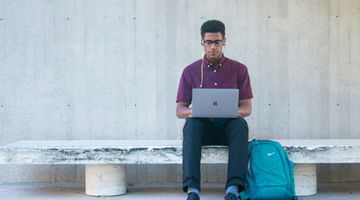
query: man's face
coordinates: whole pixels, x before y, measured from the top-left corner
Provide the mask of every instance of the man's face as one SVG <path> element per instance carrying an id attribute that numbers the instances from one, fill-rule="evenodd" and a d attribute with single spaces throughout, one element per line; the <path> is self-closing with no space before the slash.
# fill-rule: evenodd
<path id="1" fill-rule="evenodd" d="M 220 32 L 216 32 L 218 33 L 205 33 L 203 39 L 202 44 L 204 48 L 206 56 L 209 61 L 215 61 L 222 57 L 222 49 L 225 44 L 226 39 L 224 38 Z"/>

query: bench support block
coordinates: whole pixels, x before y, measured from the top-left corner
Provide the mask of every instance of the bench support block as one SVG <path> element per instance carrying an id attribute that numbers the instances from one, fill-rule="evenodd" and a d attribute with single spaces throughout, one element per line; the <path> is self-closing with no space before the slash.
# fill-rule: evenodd
<path id="1" fill-rule="evenodd" d="M 316 164 L 295 164 L 294 170 L 295 184 L 295 191 L 297 196 L 304 196 L 313 195 L 317 193 L 317 175 Z"/>
<path id="2" fill-rule="evenodd" d="M 126 193 L 126 165 L 120 164 L 87 164 L 86 167 L 86 194 L 93 196 L 112 196 L 121 195 Z"/>

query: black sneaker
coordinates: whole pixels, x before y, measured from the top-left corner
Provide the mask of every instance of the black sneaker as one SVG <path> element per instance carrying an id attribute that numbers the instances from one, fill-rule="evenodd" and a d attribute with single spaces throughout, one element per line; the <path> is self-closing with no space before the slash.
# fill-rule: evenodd
<path id="1" fill-rule="evenodd" d="M 200 200 L 199 196 L 197 196 L 199 195 L 194 192 L 190 192 L 189 194 L 188 192 L 187 199 L 185 200 Z"/>
<path id="2" fill-rule="evenodd" d="M 224 198 L 226 200 L 241 200 L 241 197 L 236 197 L 236 195 L 230 192 L 229 194 L 228 192 Z"/>

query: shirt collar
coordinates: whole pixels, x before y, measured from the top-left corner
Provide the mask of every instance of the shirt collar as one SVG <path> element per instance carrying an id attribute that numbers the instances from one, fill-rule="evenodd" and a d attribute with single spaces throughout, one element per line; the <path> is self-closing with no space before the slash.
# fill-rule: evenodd
<path id="1" fill-rule="evenodd" d="M 211 64 L 208 60 L 204 54 L 204 66 L 209 68 L 213 68 L 217 69 L 223 65 L 226 59 L 226 57 L 224 55 L 223 53 L 222 56 L 218 62 L 214 64 Z"/>

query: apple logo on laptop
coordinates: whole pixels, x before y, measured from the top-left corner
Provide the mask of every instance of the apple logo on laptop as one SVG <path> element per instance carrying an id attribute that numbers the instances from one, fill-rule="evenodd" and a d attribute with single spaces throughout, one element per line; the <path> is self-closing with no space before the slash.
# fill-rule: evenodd
<path id="1" fill-rule="evenodd" d="M 218 104 L 217 100 L 216 102 L 215 100 L 212 104 L 214 105 L 212 106 L 217 106 Z"/>

